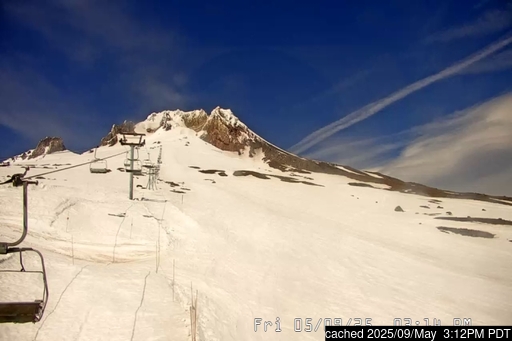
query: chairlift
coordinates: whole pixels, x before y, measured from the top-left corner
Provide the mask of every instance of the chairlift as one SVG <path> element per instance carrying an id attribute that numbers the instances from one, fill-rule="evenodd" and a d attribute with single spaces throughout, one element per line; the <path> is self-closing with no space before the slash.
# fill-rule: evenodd
<path id="1" fill-rule="evenodd" d="M 154 165 L 151 161 L 150 159 L 145 159 L 147 160 L 144 160 L 142 164 L 143 170 L 143 172 L 148 173 L 148 171 L 149 169 L 154 167 Z"/>
<path id="2" fill-rule="evenodd" d="M 140 160 L 135 160 L 133 164 L 133 169 L 130 171 L 135 175 L 142 175 L 142 164 Z"/>
<path id="3" fill-rule="evenodd" d="M 127 172 L 132 173 L 135 175 L 142 175 L 142 164 L 140 160 L 133 160 L 133 170 L 131 167 L 131 160 L 127 159 L 126 159 L 124 163 L 126 173 Z"/>
<path id="4" fill-rule="evenodd" d="M 26 323 L 30 322 L 34 323 L 40 321 L 43 315 L 48 299 L 49 294 L 45 268 L 44 259 L 41 253 L 35 249 L 16 246 L 22 243 L 28 232 L 28 225 L 27 190 L 28 184 L 38 184 L 37 180 L 33 182 L 25 180 L 21 180 L 23 183 L 23 231 L 21 236 L 17 241 L 9 243 L 4 242 L 0 242 L 0 254 L 6 255 L 13 253 L 19 253 L 21 270 L 0 270 L 0 273 L 18 272 L 25 273 L 38 273 L 42 275 L 43 283 L 43 287 L 42 298 L 33 301 L 15 302 L 0 302 L 0 323 Z M 38 255 L 41 261 L 41 271 L 29 271 L 25 270 L 23 262 L 23 252 L 33 252 Z"/>
<path id="5" fill-rule="evenodd" d="M 90 172 L 92 173 L 103 174 L 108 172 L 107 163 L 107 162 L 108 161 L 97 158 L 96 154 L 98 147 L 95 148 L 94 157 L 94 161 L 90 163 Z"/>

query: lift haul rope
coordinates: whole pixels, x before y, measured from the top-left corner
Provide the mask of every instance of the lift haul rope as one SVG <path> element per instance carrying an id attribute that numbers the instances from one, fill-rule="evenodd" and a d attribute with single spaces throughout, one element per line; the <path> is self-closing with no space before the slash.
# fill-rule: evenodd
<path id="1" fill-rule="evenodd" d="M 96 159 L 95 160 L 79 164 L 55 170 L 44 173 L 36 174 L 28 177 L 24 177 L 24 179 L 30 179 L 39 176 L 47 175 L 50 174 L 67 170 L 87 165 L 100 161 L 106 160 L 126 153 L 126 151 L 123 151 L 123 152 L 106 157 L 102 158 Z"/>

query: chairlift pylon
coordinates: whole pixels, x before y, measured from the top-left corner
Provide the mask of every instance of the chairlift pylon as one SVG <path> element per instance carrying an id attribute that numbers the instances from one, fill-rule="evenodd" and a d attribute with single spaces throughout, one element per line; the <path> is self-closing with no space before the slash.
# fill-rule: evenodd
<path id="1" fill-rule="evenodd" d="M 96 155 L 98 148 L 98 147 L 95 148 L 94 157 L 94 161 L 90 163 L 90 172 L 93 173 L 99 174 L 103 174 L 108 172 L 107 164 L 107 160 L 99 159 Z"/>
<path id="2" fill-rule="evenodd" d="M 0 242 L 0 254 L 5 255 L 15 253 L 19 253 L 20 259 L 21 270 L 0 270 L 0 273 L 18 272 L 29 273 L 39 273 L 42 275 L 44 287 L 43 288 L 42 299 L 37 299 L 33 301 L 13 302 L 0 302 L 0 323 L 20 323 L 37 322 L 41 320 L 48 300 L 49 293 L 43 254 L 33 248 L 15 247 L 23 242 L 28 232 L 28 201 L 27 188 L 29 184 L 33 184 L 37 185 L 38 181 L 30 181 L 22 179 L 23 191 L 23 231 L 21 236 L 16 242 Z M 33 252 L 37 254 L 41 261 L 41 271 L 26 271 L 23 262 L 23 252 Z"/>

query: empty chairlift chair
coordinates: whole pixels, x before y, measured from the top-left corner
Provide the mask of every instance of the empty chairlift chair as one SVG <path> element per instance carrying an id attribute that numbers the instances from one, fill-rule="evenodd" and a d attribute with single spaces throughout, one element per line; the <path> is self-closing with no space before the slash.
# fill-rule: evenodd
<path id="1" fill-rule="evenodd" d="M 133 170 L 130 171 L 132 171 L 134 175 L 143 175 L 142 172 L 142 164 L 140 160 L 135 160 L 133 164 Z"/>
<path id="2" fill-rule="evenodd" d="M 1 269 L 0 274 L 2 277 L 9 273 L 36 273 L 42 275 L 43 287 L 42 293 L 40 297 L 32 301 L 6 302 L 0 302 L 0 323 L 20 323 L 37 322 L 41 320 L 48 300 L 48 288 L 43 255 L 38 251 L 31 248 L 15 247 L 22 243 L 26 236 L 28 231 L 27 195 L 27 188 L 28 184 L 37 184 L 37 182 L 31 182 L 23 180 L 23 206 L 24 211 L 23 220 L 23 229 L 22 236 L 15 242 L 8 243 L 6 242 L 0 242 L 0 254 L 5 255 L 19 253 L 20 270 L 9 270 Z M 41 270 L 37 271 L 32 271 L 26 270 L 23 261 L 23 254 L 27 252 L 32 252 L 39 256 L 41 263 Z M 2 287 L 2 291 L 7 291 L 9 288 Z"/>
<path id="3" fill-rule="evenodd" d="M 130 154 L 128 152 L 124 162 L 125 170 L 126 172 L 130 172 L 134 174 L 135 175 L 143 175 L 142 172 L 142 163 L 139 159 L 139 153 L 138 149 L 134 149 L 134 153 L 133 160 L 131 158 L 130 159 Z M 131 162 L 133 161 L 133 169 L 131 167 Z"/>
<path id="4" fill-rule="evenodd" d="M 95 149 L 94 156 L 94 161 L 90 163 L 90 171 L 91 173 L 102 174 L 108 173 L 107 162 L 108 161 L 97 158 L 96 154 L 98 147 Z"/>

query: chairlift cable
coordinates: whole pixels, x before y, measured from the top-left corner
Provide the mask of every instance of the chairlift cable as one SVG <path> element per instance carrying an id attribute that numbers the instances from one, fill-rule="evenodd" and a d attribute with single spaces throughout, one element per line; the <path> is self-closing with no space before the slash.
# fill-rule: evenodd
<path id="1" fill-rule="evenodd" d="M 106 160 L 126 153 L 125 152 L 124 150 L 122 153 L 115 154 L 110 156 L 98 159 L 97 159 L 83 163 L 74 165 L 67 167 L 51 171 L 44 173 L 36 174 L 28 177 L 24 177 L 24 179 L 30 179 L 35 177 L 40 176 L 51 174 L 79 167 L 87 165 L 89 165 L 98 161 Z"/>

